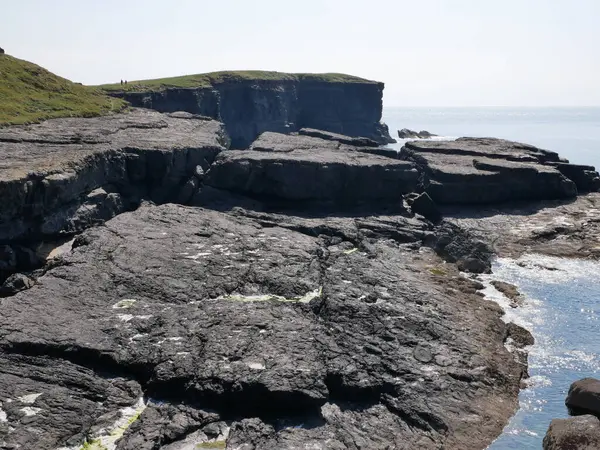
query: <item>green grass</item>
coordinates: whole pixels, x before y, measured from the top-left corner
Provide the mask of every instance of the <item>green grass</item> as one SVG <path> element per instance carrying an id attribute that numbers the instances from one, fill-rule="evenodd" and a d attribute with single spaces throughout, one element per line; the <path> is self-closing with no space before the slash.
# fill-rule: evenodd
<path id="1" fill-rule="evenodd" d="M 92 117 L 122 110 L 127 105 L 122 100 L 111 98 L 98 89 L 81 85 L 60 77 L 35 64 L 6 55 L 0 55 L 0 125 L 35 123 L 49 118 L 68 117 Z"/>
<path id="2" fill-rule="evenodd" d="M 434 268 L 429 268 L 430 273 L 434 275 L 439 276 L 447 275 L 449 273 L 444 269 L 436 267 L 432 267 Z"/>
<path id="3" fill-rule="evenodd" d="M 221 449 L 225 449 L 226 447 L 226 441 L 215 441 L 213 442 L 208 442 L 197 444 L 195 445 L 196 449 L 214 449 L 212 450 Z"/>
<path id="4" fill-rule="evenodd" d="M 223 71 L 208 73 L 158 79 L 128 81 L 128 85 L 122 85 L 119 83 L 102 85 L 98 87 L 107 91 L 130 91 L 134 92 L 143 91 L 156 91 L 163 90 L 170 87 L 189 88 L 210 87 L 228 81 L 257 80 L 261 81 L 274 80 L 297 80 L 319 81 L 343 83 L 376 83 L 372 81 L 349 75 L 334 73 L 312 74 L 292 74 L 279 72 L 257 71 Z"/>
<path id="5" fill-rule="evenodd" d="M 102 445 L 101 446 L 100 440 L 95 440 L 91 441 L 86 441 L 81 448 L 81 450 L 107 450 L 105 449 L 107 448 Z"/>

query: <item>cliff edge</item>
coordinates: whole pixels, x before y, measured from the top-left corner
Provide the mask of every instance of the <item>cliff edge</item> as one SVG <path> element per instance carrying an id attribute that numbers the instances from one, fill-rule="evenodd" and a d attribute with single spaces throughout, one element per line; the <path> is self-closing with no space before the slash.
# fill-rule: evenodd
<path id="1" fill-rule="evenodd" d="M 295 132 L 302 128 L 315 128 L 351 136 L 360 136 L 370 138 L 381 144 L 393 142 L 386 125 L 381 123 L 384 84 L 344 74 L 290 74 L 274 72 L 247 71 L 243 72 L 220 72 L 171 78 L 130 82 L 125 85 L 109 85 L 99 86 L 110 95 L 124 99 L 134 106 L 148 108 L 163 112 L 185 111 L 213 118 L 223 122 L 231 139 L 233 148 L 247 148 L 262 132 L 271 131 L 284 133 Z"/>

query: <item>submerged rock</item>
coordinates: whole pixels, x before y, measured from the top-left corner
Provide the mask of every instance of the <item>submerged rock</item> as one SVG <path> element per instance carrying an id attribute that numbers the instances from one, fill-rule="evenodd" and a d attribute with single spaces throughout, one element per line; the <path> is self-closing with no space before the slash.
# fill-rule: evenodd
<path id="1" fill-rule="evenodd" d="M 544 450 L 597 450 L 600 446 L 600 419 L 591 415 L 586 415 L 567 419 L 556 419 L 552 421 L 543 441 L 543 446 Z"/>

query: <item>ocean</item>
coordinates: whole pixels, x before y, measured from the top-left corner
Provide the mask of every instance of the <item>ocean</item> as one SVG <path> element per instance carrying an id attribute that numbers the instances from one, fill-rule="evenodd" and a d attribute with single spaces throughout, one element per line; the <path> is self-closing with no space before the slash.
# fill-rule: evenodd
<path id="1" fill-rule="evenodd" d="M 529 350 L 529 379 L 519 398 L 520 408 L 497 440 L 490 446 L 488 450 L 539 450 L 551 419 L 569 417 L 564 402 L 570 384 L 582 377 L 600 377 L 600 262 L 571 260 L 529 254 L 520 260 L 498 259 L 493 266 L 493 275 L 484 277 L 484 281 L 495 279 L 516 284 L 526 298 L 523 307 L 513 309 L 502 295 L 488 283 L 485 293 L 490 301 L 497 301 L 506 311 L 505 319 L 524 326 L 534 335 L 536 342 Z M 476 136 L 497 137 L 532 144 L 558 153 L 572 162 L 600 167 L 600 108 L 385 108 L 383 120 L 389 125 L 391 134 L 397 136 L 397 130 L 403 128 L 426 130 L 444 137 Z M 404 141 L 391 145 L 399 149 Z"/>
<path id="2" fill-rule="evenodd" d="M 526 143 L 557 152 L 574 163 L 593 165 L 600 168 L 600 107 L 589 108 L 409 108 L 385 107 L 383 113 L 383 121 L 388 124 L 392 137 L 397 138 L 397 129 L 408 128 L 418 131 L 423 130 L 445 137 L 456 137 L 469 136 L 502 138 Z M 394 147 L 400 148 L 403 141 L 399 141 Z"/>

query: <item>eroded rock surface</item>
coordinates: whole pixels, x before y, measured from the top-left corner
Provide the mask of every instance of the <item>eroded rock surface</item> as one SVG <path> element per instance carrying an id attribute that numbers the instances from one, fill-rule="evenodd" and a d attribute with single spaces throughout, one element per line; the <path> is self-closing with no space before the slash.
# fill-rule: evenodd
<path id="1" fill-rule="evenodd" d="M 503 346 L 507 332 L 499 307 L 475 294 L 476 287 L 449 264 L 444 272 L 432 270 L 443 262 L 428 249 L 419 249 L 432 230 L 431 223 L 401 216 L 312 218 L 235 210 L 229 214 L 174 205 L 148 206 L 119 216 L 78 236 L 72 247 L 31 289 L 2 300 L 0 311 L 0 348 L 5 356 L 23 361 L 22 375 L 30 375 L 39 357 L 63 368 L 47 375 L 53 382 L 4 394 L 3 398 L 42 393 L 32 405 L 41 421 L 47 406 L 39 402 L 55 391 L 57 396 L 55 414 L 73 414 L 78 420 L 66 420 L 45 437 L 43 448 L 56 448 L 83 441 L 108 411 L 117 412 L 124 394 L 113 394 L 114 376 L 124 377 L 154 400 L 117 443 L 117 449 L 174 449 L 186 442 L 196 445 L 226 439 L 227 448 L 366 448 L 481 449 L 498 434 L 515 408 L 523 368 Z M 95 398 L 106 398 L 101 409 L 80 407 L 77 395 L 89 395 L 87 386 L 72 398 L 70 392 L 81 384 L 66 381 L 72 372 L 94 374 L 89 383 L 97 383 Z M 1 439 L 29 443 L 37 431 L 19 414 L 8 412 Z M 132 404 L 140 391 L 125 395 Z M 6 375 L 0 374 L 0 383 L 12 384 Z"/>
<path id="2" fill-rule="evenodd" d="M 589 193 L 568 201 L 547 201 L 472 208 L 464 207 L 459 208 L 453 207 L 445 208 L 443 212 L 447 220 L 470 232 L 473 236 L 491 245 L 497 255 L 508 257 L 519 257 L 525 252 L 572 258 L 600 258 L 600 193 Z"/>
<path id="3" fill-rule="evenodd" d="M 173 198 L 199 165 L 207 168 L 227 142 L 222 127 L 218 122 L 177 115 L 173 117 L 146 110 L 134 110 L 130 113 L 87 119 L 54 119 L 35 125 L 0 129 L 0 143 L 2 154 L 0 165 L 0 241 L 21 239 L 80 231 L 95 221 L 105 220 L 127 209 L 127 202 L 145 193 L 160 203 Z"/>
<path id="4" fill-rule="evenodd" d="M 583 185 L 594 186 L 594 171 L 569 165 L 553 153 L 506 141 L 463 139 L 451 144 L 407 144 L 401 160 L 394 150 L 375 147 L 373 141 L 305 128 L 294 134 L 263 133 L 248 150 L 225 151 L 228 142 L 219 123 L 189 114 L 134 110 L 126 115 L 78 121 L 66 119 L 0 131 L 0 141 L 12 159 L 3 160 L 0 187 L 12 202 L 1 206 L 0 272 L 10 274 L 49 258 L 51 262 L 34 274 L 12 275 L 3 286 L 0 304 L 0 357 L 0 441 L 13 448 L 29 448 L 43 430 L 37 449 L 79 448 L 85 443 L 112 441 L 118 450 L 180 450 L 196 448 L 265 449 L 482 449 L 498 435 L 516 408 L 520 381 L 527 376 L 526 347 L 534 342 L 527 330 L 501 321 L 502 309 L 476 292 L 483 287 L 458 272 L 489 272 L 494 254 L 511 254 L 529 249 L 599 255 L 600 195 L 590 194 L 561 203 L 553 202 L 454 209 L 436 205 L 470 190 L 493 192 L 460 197 L 467 202 L 573 197 Z M 28 247 L 23 240 L 58 235 L 61 241 Z M 144 199 L 202 206 L 192 207 L 146 202 L 130 213 Z M 442 198 L 429 188 L 438 183 Z M 495 193 L 496 182 L 509 185 Z"/>
<path id="5" fill-rule="evenodd" d="M 111 92 L 111 95 L 122 97 L 134 106 L 154 109 L 161 112 L 185 111 L 211 117 L 224 123 L 232 142 L 232 147 L 238 149 L 247 148 L 261 133 L 269 131 L 283 133 L 295 132 L 303 128 L 312 128 L 355 137 L 366 137 L 382 144 L 393 142 L 387 126 L 381 122 L 384 84 L 366 80 L 347 83 L 315 80 L 300 76 L 292 76 L 297 79 L 265 80 L 238 80 L 225 78 L 211 86 L 192 88 L 168 88 L 135 92 Z"/>
<path id="6" fill-rule="evenodd" d="M 341 210 L 361 204 L 392 206 L 402 207 L 402 195 L 416 190 L 418 173 L 413 163 L 363 152 L 364 147 L 351 146 L 335 140 L 323 139 L 311 136 L 264 133 L 248 150 L 223 152 L 218 157 L 204 180 L 205 185 L 215 188 L 249 196 L 280 207 L 308 208 L 325 205 L 331 210 Z"/>
<path id="7" fill-rule="evenodd" d="M 433 200 L 441 204 L 487 204 L 522 201 L 564 199 L 574 198 L 580 192 L 597 191 L 600 187 L 600 178 L 593 167 L 572 165 L 559 158 L 558 154 L 528 145 L 499 139 L 481 138 L 461 138 L 454 141 L 415 141 L 406 143 L 402 151 L 401 157 L 414 162 L 418 165 L 422 174 L 420 187 L 427 192 Z"/>

